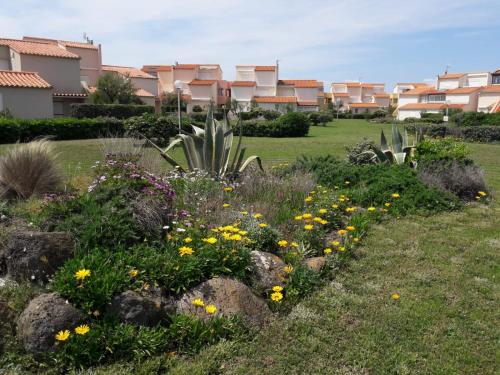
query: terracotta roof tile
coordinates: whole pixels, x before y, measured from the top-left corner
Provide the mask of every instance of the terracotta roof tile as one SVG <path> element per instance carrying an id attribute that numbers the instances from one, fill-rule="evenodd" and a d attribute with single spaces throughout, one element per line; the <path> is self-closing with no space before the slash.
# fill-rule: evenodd
<path id="1" fill-rule="evenodd" d="M 347 93 L 335 93 L 335 92 L 331 94 L 335 97 L 347 97 L 351 96 Z"/>
<path id="2" fill-rule="evenodd" d="M 174 69 L 187 70 L 193 70 L 195 69 L 200 65 L 196 64 L 178 64 L 173 66 Z"/>
<path id="3" fill-rule="evenodd" d="M 460 87 L 462 88 L 458 88 L 446 90 L 446 94 L 468 94 L 473 93 L 480 90 L 482 88 L 480 87 Z"/>
<path id="4" fill-rule="evenodd" d="M 274 71 L 276 70 L 276 66 L 256 66 L 255 69 L 255 71 Z"/>
<path id="5" fill-rule="evenodd" d="M 458 79 L 464 76 L 466 74 L 462 73 L 448 73 L 450 74 L 440 75 L 437 77 L 441 80 L 455 79 Z"/>
<path id="6" fill-rule="evenodd" d="M 257 103 L 296 103 L 297 101 L 296 97 L 292 96 L 281 96 L 283 97 L 275 96 L 255 96 L 254 98 Z"/>
<path id="7" fill-rule="evenodd" d="M 26 41 L 38 42 L 54 44 L 55 45 L 61 45 L 67 47 L 80 48 L 98 50 L 98 46 L 90 43 L 84 42 L 71 41 L 51 39 L 47 38 L 35 37 L 27 36 L 23 36 L 23 40 Z"/>
<path id="8" fill-rule="evenodd" d="M 53 87 L 36 73 L 32 72 L 6 71 L 0 70 L 0 87 L 12 87 L 29 88 L 33 88 L 48 89 Z"/>
<path id="9" fill-rule="evenodd" d="M 481 88 L 481 92 L 487 92 L 500 93 L 500 85 L 488 85 L 490 86 L 485 86 Z"/>
<path id="10" fill-rule="evenodd" d="M 20 54 L 33 55 L 43 56 L 50 57 L 67 58 L 74 59 L 81 59 L 78 55 L 70 52 L 63 48 L 53 44 L 46 42 L 32 42 L 20 40 L 12 39 L 0 39 L 0 45 L 8 46 L 12 49 Z"/>
<path id="11" fill-rule="evenodd" d="M 235 81 L 231 83 L 232 88 L 233 87 L 251 87 L 256 86 L 256 82 L 254 81 Z"/>
<path id="12" fill-rule="evenodd" d="M 155 95 L 141 88 L 140 88 L 135 91 L 135 95 L 137 95 L 139 97 L 155 97 Z"/>
<path id="13" fill-rule="evenodd" d="M 216 80 L 191 80 L 193 81 L 189 82 L 189 85 L 208 86 L 210 86 L 217 82 Z"/>
<path id="14" fill-rule="evenodd" d="M 277 85 L 290 85 L 294 86 L 298 88 L 318 88 L 318 82 L 315 80 L 279 80 Z"/>
<path id="15" fill-rule="evenodd" d="M 152 79 L 156 79 L 156 77 L 154 77 L 138 69 L 133 67 L 117 66 L 106 65 L 102 65 L 102 70 L 106 72 L 113 72 L 118 73 L 123 75 L 127 75 L 131 78 L 139 78 Z"/>
<path id="16" fill-rule="evenodd" d="M 300 106 L 318 106 L 318 102 L 316 101 L 299 101 L 296 103 Z"/>
<path id="17" fill-rule="evenodd" d="M 377 103 L 350 103 L 347 105 L 351 108 L 380 108 L 381 106 Z"/>
<path id="18" fill-rule="evenodd" d="M 445 107 L 452 108 L 460 108 L 460 109 L 465 107 L 465 104 L 451 104 L 447 105 L 444 103 L 408 103 L 398 108 L 398 110 L 441 110 L 447 108 Z"/>
<path id="19" fill-rule="evenodd" d="M 445 91 L 440 91 L 433 88 L 431 88 L 427 86 L 428 87 L 420 87 L 403 92 L 398 95 L 419 95 L 438 94 L 445 94 Z"/>
<path id="20" fill-rule="evenodd" d="M 390 94 L 386 93 L 375 93 L 374 92 L 373 97 L 380 98 L 389 98 L 390 96 Z"/>

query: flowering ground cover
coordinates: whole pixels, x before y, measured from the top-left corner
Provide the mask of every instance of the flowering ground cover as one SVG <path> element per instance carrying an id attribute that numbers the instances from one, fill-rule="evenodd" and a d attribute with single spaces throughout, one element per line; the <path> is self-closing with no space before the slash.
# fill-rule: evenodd
<path id="1" fill-rule="evenodd" d="M 24 220 L 32 230 L 70 232 L 76 239 L 75 255 L 64 263 L 43 287 L 58 293 L 86 317 L 83 321 L 63 327 L 54 333 L 55 349 L 40 357 L 24 353 L 15 336 L 4 343 L 1 368 L 12 373 L 79 371 L 94 373 L 273 373 L 494 373 L 497 329 L 498 286 L 495 282 L 499 216 L 498 204 L 491 202 L 492 190 L 500 186 L 495 156 L 473 152 L 470 158 L 484 162 L 490 189 L 475 190 L 471 204 L 446 191 L 425 185 L 409 165 L 355 165 L 327 156 L 269 163 L 266 175 L 252 170 L 237 180 L 214 181 L 199 173 L 158 175 L 149 171 L 136 156 L 111 154 L 89 169 L 94 177 L 82 188 L 1 208 L 9 218 Z M 198 285 L 217 277 L 230 278 L 251 288 L 272 313 L 268 324 L 257 331 L 243 319 L 222 314 L 227 306 L 198 294 L 190 294 Z M 115 309 L 118 297 L 132 294 L 153 295 L 160 289 L 162 298 L 158 302 L 169 314 L 151 316 L 154 325 L 128 321 Z M 22 311 L 32 296 L 45 290 L 33 284 L 22 284 L 22 288 L 3 288 L 1 296 L 8 299 L 11 311 Z M 271 281 L 256 278 L 255 252 L 264 252 L 279 265 Z M 187 301 L 189 314 L 168 310 L 171 300 Z M 337 137 L 335 125 L 321 129 Z M 309 151 L 318 144 L 312 141 L 304 150 Z M 348 136 L 344 144 L 352 145 Z"/>

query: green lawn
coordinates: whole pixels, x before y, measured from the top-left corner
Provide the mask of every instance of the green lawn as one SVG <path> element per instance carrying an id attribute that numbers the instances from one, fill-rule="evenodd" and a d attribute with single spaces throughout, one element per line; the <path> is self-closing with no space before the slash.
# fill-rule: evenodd
<path id="1" fill-rule="evenodd" d="M 486 374 L 498 374 L 500 359 L 500 287 L 500 205 L 494 201 L 491 206 L 472 205 L 459 212 L 445 213 L 430 217 L 406 217 L 373 227 L 347 268 L 337 275 L 333 281 L 295 307 L 289 316 L 275 320 L 251 341 L 243 343 L 222 342 L 205 350 L 193 359 L 156 357 L 141 363 L 121 363 L 87 373 L 182 374 Z M 315 155 L 326 154 L 345 155 L 345 146 L 354 144 L 362 137 L 378 140 L 381 127 L 361 120 L 343 120 L 324 127 L 312 128 L 310 137 L 298 139 L 277 139 L 249 138 L 244 141 L 251 154 L 261 154 L 267 165 L 292 160 L 299 154 Z M 88 168 L 99 155 L 98 141 L 57 142 L 62 158 L 72 171 L 80 164 L 80 173 L 87 173 Z M 490 186 L 496 191 L 500 190 L 500 145 L 470 144 L 473 159 L 483 167 Z M 389 297 L 395 291 L 402 296 L 395 302 Z"/>

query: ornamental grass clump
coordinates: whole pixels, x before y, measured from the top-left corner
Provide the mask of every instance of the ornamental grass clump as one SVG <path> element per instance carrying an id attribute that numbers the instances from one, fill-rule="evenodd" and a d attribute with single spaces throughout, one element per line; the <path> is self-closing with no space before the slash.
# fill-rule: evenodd
<path id="1" fill-rule="evenodd" d="M 0 157 L 0 198 L 3 196 L 27 199 L 33 196 L 40 196 L 47 193 L 56 191 L 62 183 L 62 179 L 56 161 L 56 157 L 52 143 L 46 139 L 41 139 L 25 144 L 18 144 L 9 149 L 6 154 Z"/>

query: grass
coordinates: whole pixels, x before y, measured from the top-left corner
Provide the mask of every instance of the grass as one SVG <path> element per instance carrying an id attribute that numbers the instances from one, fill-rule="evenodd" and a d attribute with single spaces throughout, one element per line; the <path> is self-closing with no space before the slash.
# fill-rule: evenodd
<path id="1" fill-rule="evenodd" d="M 88 372 L 94 374 L 132 373 L 137 374 L 165 373 L 178 374 L 449 374 L 498 374 L 500 330 L 500 290 L 498 281 L 500 258 L 500 205 L 494 201 L 490 206 L 473 204 L 462 211 L 427 217 L 407 217 L 372 228 L 354 260 L 332 282 L 316 292 L 294 308 L 290 315 L 274 321 L 249 342 L 222 342 L 206 349 L 192 359 L 164 356 L 151 358 L 141 363 L 124 362 Z M 298 139 L 246 139 L 245 143 L 251 154 L 259 154 L 270 164 L 292 160 L 299 154 L 315 155 L 329 153 L 340 156 L 345 154 L 344 147 L 355 143 L 362 137 L 378 140 L 381 125 L 373 125 L 361 120 L 345 120 L 326 127 L 312 128 L 310 137 Z M 93 141 L 58 142 L 57 147 L 69 171 L 80 165 L 82 174 L 99 155 L 98 142 Z M 494 191 L 500 190 L 500 145 L 470 144 L 473 159 L 484 168 L 488 182 Z M 395 291 L 402 296 L 395 302 L 389 297 Z"/>

